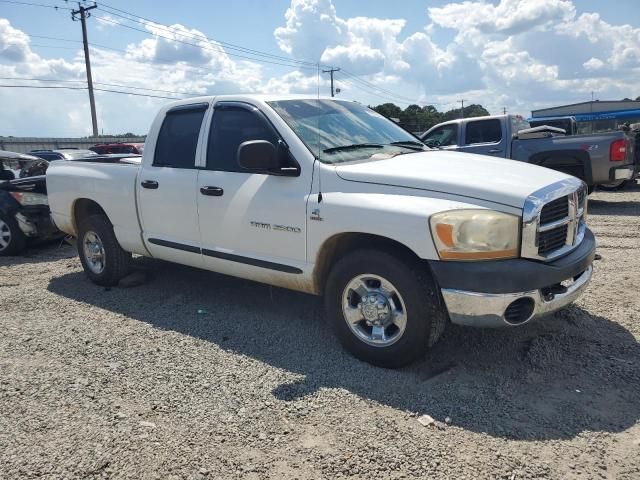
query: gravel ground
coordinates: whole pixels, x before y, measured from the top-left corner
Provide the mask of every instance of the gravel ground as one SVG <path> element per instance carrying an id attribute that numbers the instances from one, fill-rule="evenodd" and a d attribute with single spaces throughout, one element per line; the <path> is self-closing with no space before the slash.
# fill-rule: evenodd
<path id="1" fill-rule="evenodd" d="M 149 280 L 140 287 L 104 289 L 87 282 L 72 248 L 52 246 L 31 251 L 26 258 L 0 259 L 0 478 L 303 478 L 581 478 L 640 479 L 640 302 L 638 284 L 640 280 L 640 187 L 624 192 L 592 194 L 589 221 L 597 236 L 601 256 L 587 294 L 574 306 L 546 320 L 503 332 L 450 327 L 424 361 L 399 371 L 382 370 L 354 360 L 339 347 L 322 319 L 321 303 L 317 298 L 188 268 L 141 259 L 138 264 L 148 271 Z"/>

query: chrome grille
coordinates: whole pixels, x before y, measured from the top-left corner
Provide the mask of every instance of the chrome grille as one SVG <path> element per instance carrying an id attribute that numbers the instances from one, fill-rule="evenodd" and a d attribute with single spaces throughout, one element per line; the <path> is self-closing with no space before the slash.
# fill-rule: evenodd
<path id="1" fill-rule="evenodd" d="M 569 204 L 568 197 L 562 197 L 546 204 L 542 209 L 540 215 L 540 224 L 547 224 L 559 220 L 568 216 Z"/>
<path id="2" fill-rule="evenodd" d="M 524 257 L 548 261 L 570 252 L 580 244 L 584 236 L 586 204 L 586 186 L 578 178 L 572 178 L 554 184 L 531 195 L 525 202 L 523 214 L 521 255 Z"/>
<path id="3" fill-rule="evenodd" d="M 548 231 L 539 232 L 538 237 L 538 251 L 539 255 L 546 256 L 550 253 L 564 246 L 566 244 L 568 225 L 564 225 Z"/>

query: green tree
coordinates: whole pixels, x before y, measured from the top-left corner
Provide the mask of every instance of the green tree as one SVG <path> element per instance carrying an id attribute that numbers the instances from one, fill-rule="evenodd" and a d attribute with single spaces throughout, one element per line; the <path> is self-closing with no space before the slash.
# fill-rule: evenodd
<path id="1" fill-rule="evenodd" d="M 396 105 L 392 103 L 386 103 L 373 107 L 373 110 L 388 118 L 399 118 L 401 113 L 402 113 L 402 109 Z"/>
<path id="2" fill-rule="evenodd" d="M 461 109 L 453 109 L 446 112 L 439 112 L 436 107 L 432 105 L 428 105 L 421 107 L 416 104 L 409 105 L 403 110 L 398 106 L 392 103 L 387 103 L 371 107 L 372 109 L 388 118 L 396 118 L 400 120 L 399 124 L 404 128 L 412 132 L 422 132 L 427 130 L 437 124 L 449 120 L 460 118 L 461 114 Z M 470 117 L 485 116 L 490 114 L 482 105 L 476 104 L 472 104 L 464 107 L 464 117 Z"/>

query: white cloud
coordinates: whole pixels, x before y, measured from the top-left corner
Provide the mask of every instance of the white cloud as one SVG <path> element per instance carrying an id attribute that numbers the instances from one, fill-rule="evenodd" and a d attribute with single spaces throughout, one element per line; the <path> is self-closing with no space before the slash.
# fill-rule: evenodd
<path id="1" fill-rule="evenodd" d="M 429 14 L 432 21 L 439 26 L 459 30 L 470 29 L 476 29 L 484 33 L 492 33 L 499 32 L 512 34 L 566 20 L 575 15 L 575 8 L 570 0 L 502 0 L 496 5 L 480 1 L 472 2 L 452 3 L 439 8 L 428 8 Z"/>
<path id="2" fill-rule="evenodd" d="M 286 25 L 276 29 L 274 33 L 280 48 L 295 57 L 308 59 L 315 62 L 319 60 L 327 44 L 331 42 L 343 42 L 348 40 L 346 23 L 336 16 L 336 10 L 331 0 L 292 0 L 291 5 L 285 13 Z"/>
<path id="3" fill-rule="evenodd" d="M 592 57 L 587 61 L 583 63 L 585 70 L 599 70 L 603 68 L 605 64 L 603 61 L 598 58 L 594 57 Z"/>

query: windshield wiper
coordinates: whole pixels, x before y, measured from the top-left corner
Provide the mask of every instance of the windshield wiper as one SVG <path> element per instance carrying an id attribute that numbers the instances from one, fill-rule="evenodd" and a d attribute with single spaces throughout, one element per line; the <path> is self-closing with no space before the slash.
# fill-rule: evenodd
<path id="1" fill-rule="evenodd" d="M 323 150 L 324 153 L 330 153 L 334 152 L 343 151 L 353 150 L 365 148 L 383 148 L 385 145 L 374 143 L 362 143 L 358 144 L 354 144 L 334 147 L 328 148 Z"/>
<path id="2" fill-rule="evenodd" d="M 399 146 L 409 148 L 419 151 L 424 150 L 424 144 L 418 141 L 408 140 L 406 141 L 398 141 L 392 142 L 388 145 Z"/>

